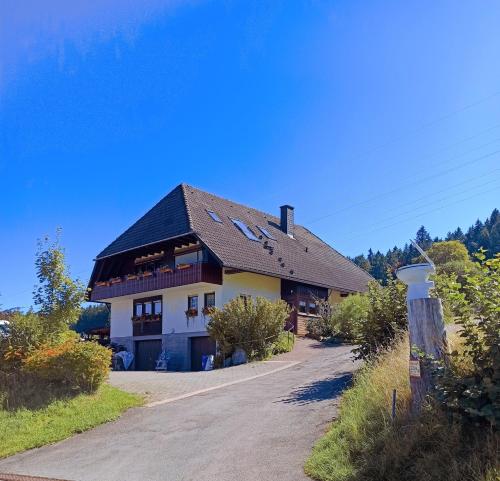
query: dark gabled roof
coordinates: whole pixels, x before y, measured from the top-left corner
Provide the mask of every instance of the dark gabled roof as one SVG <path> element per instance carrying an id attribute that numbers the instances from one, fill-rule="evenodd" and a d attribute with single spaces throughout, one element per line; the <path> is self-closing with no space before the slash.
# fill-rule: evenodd
<path id="1" fill-rule="evenodd" d="M 205 192 L 185 184 L 177 187 L 100 254 L 98 258 L 103 257 L 191 232 L 195 233 L 220 261 L 226 267 L 255 272 L 310 284 L 348 291 L 364 291 L 371 278 L 366 272 L 347 259 L 301 225 L 295 225 L 293 239 L 281 231 L 279 218 Z M 277 241 L 264 238 L 258 242 L 250 240 L 232 223 L 231 218 L 237 218 L 244 222 L 259 236 L 258 225 L 266 228 Z M 214 211 L 221 219 L 222 223 L 213 220 L 206 210 Z M 272 253 L 263 247 L 266 239 L 272 248 Z"/>
<path id="2" fill-rule="evenodd" d="M 110 256 L 116 254 L 142 246 L 155 243 L 180 235 L 188 233 L 190 228 L 183 191 L 183 186 L 179 185 L 162 199 L 143 216 L 100 253 L 98 254 L 97 259 Z"/>

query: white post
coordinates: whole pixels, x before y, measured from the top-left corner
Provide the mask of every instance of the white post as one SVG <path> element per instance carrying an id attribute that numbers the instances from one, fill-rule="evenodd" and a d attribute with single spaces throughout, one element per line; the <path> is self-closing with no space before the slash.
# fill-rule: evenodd
<path id="1" fill-rule="evenodd" d="M 405 266 L 397 270 L 396 274 L 398 278 L 408 286 L 407 302 L 408 310 L 408 321 L 410 345 L 409 373 L 412 396 L 412 408 L 414 412 L 418 412 L 425 397 L 431 386 L 431 375 L 420 362 L 420 353 L 431 356 L 435 359 L 441 359 L 447 351 L 446 335 L 443 318 L 443 312 L 440 298 L 429 298 L 429 289 L 433 287 L 434 283 L 428 280 L 430 274 L 434 273 L 435 269 L 432 264 L 426 263 Z"/>

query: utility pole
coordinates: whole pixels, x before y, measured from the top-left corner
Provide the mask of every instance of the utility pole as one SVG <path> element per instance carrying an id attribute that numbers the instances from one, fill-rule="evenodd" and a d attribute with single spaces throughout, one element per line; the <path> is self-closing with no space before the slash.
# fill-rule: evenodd
<path id="1" fill-rule="evenodd" d="M 443 315 L 441 300 L 437 298 L 430 298 L 429 291 L 435 284 L 429 280 L 429 275 L 435 272 L 434 264 L 420 248 L 414 243 L 415 247 L 424 255 L 428 263 L 415 264 L 402 267 L 396 271 L 397 277 L 408 286 L 407 301 L 410 348 L 409 371 L 412 399 L 412 412 L 418 413 L 425 398 L 431 387 L 432 380 L 430 371 L 420 362 L 421 355 L 429 356 L 437 360 L 442 359 L 448 350 Z"/>

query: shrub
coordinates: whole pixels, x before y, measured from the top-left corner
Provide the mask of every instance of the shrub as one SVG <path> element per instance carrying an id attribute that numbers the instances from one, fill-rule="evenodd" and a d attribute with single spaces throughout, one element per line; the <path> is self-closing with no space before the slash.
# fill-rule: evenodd
<path id="1" fill-rule="evenodd" d="M 316 317 L 312 317 L 308 318 L 306 326 L 307 328 L 308 336 L 312 338 L 317 339 L 325 338 L 333 336 L 335 334 L 331 317 L 331 306 L 323 306 L 323 309 L 320 310 L 320 316 Z"/>
<path id="2" fill-rule="evenodd" d="M 82 391 L 94 391 L 108 375 L 111 358 L 110 350 L 94 342 L 82 342 L 73 337 L 60 344 L 55 346 L 44 346 L 33 351 L 23 362 L 23 369 L 27 372 L 31 373 L 50 384 L 60 385 Z"/>
<path id="3" fill-rule="evenodd" d="M 446 410 L 476 424 L 484 424 L 499 428 L 500 422 L 500 254 L 486 261 L 484 253 L 480 252 L 477 256 L 481 263 L 477 271 L 465 274 L 463 287 L 455 283 L 449 284 L 448 299 L 452 300 L 458 315 L 457 323 L 461 326 L 460 335 L 463 339 L 463 349 L 451 352 L 452 367 L 441 365 L 438 369 L 437 397 L 442 403 Z M 454 367 L 459 365 L 462 369 Z"/>
<path id="4" fill-rule="evenodd" d="M 0 348 L 1 370 L 5 372 L 12 372 L 20 367 L 24 358 L 28 355 L 31 350 L 41 345 L 44 337 L 44 333 L 43 320 L 35 313 L 31 311 L 25 314 L 18 312 L 14 313 L 10 319 L 9 332 L 9 336 L 0 339 Z"/>
<path id="5" fill-rule="evenodd" d="M 278 336 L 277 340 L 272 344 L 272 354 L 277 354 L 289 352 L 292 350 L 295 342 L 295 336 L 292 332 L 288 332 L 282 331 Z"/>
<path id="6" fill-rule="evenodd" d="M 383 287 L 376 282 L 370 282 L 367 295 L 370 305 L 366 321 L 359 324 L 359 329 L 357 333 L 357 343 L 360 345 L 354 351 L 357 358 L 366 359 L 376 355 L 380 350 L 384 350 L 392 345 L 397 337 L 407 329 L 407 323 L 406 286 L 393 278 L 388 278 L 387 286 Z"/>
<path id="7" fill-rule="evenodd" d="M 362 324 L 367 321 L 370 311 L 370 300 L 367 295 L 359 294 L 355 294 L 345 298 L 339 303 L 333 306 L 332 311 L 331 320 L 334 332 L 351 341 L 356 341 L 359 337 L 362 330 Z"/>
<path id="8" fill-rule="evenodd" d="M 269 355 L 272 345 L 283 330 L 285 323 L 289 316 L 290 310 L 287 304 L 281 300 L 272 301 L 259 296 L 255 300 L 238 297 L 228 302 L 222 309 L 213 308 L 210 313 L 211 317 L 207 325 L 207 331 L 212 338 L 217 341 L 220 349 L 226 356 L 230 354 L 238 347 L 242 348 L 246 353 L 249 359 L 263 358 Z"/>

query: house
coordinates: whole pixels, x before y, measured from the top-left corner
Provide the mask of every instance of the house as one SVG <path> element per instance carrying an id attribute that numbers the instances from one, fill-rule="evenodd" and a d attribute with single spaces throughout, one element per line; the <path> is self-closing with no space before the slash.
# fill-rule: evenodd
<path id="1" fill-rule="evenodd" d="M 294 208 L 283 204 L 279 216 L 270 215 L 205 192 L 182 183 L 174 189 L 141 218 L 116 239 L 97 256 L 89 284 L 91 301 L 108 303 L 111 308 L 111 339 L 135 354 L 135 368 L 139 370 L 152 369 L 161 349 L 166 349 L 171 356 L 169 368 L 176 370 L 200 369 L 201 355 L 215 352 L 215 346 L 206 333 L 206 309 L 211 306 L 221 307 L 235 296 L 263 296 L 270 299 L 285 299 L 295 310 L 290 320 L 296 333 L 304 336 L 308 317 L 317 315 L 316 298 L 324 298 L 336 302 L 350 293 L 364 291 L 371 277 L 308 230 L 294 223 Z"/>

